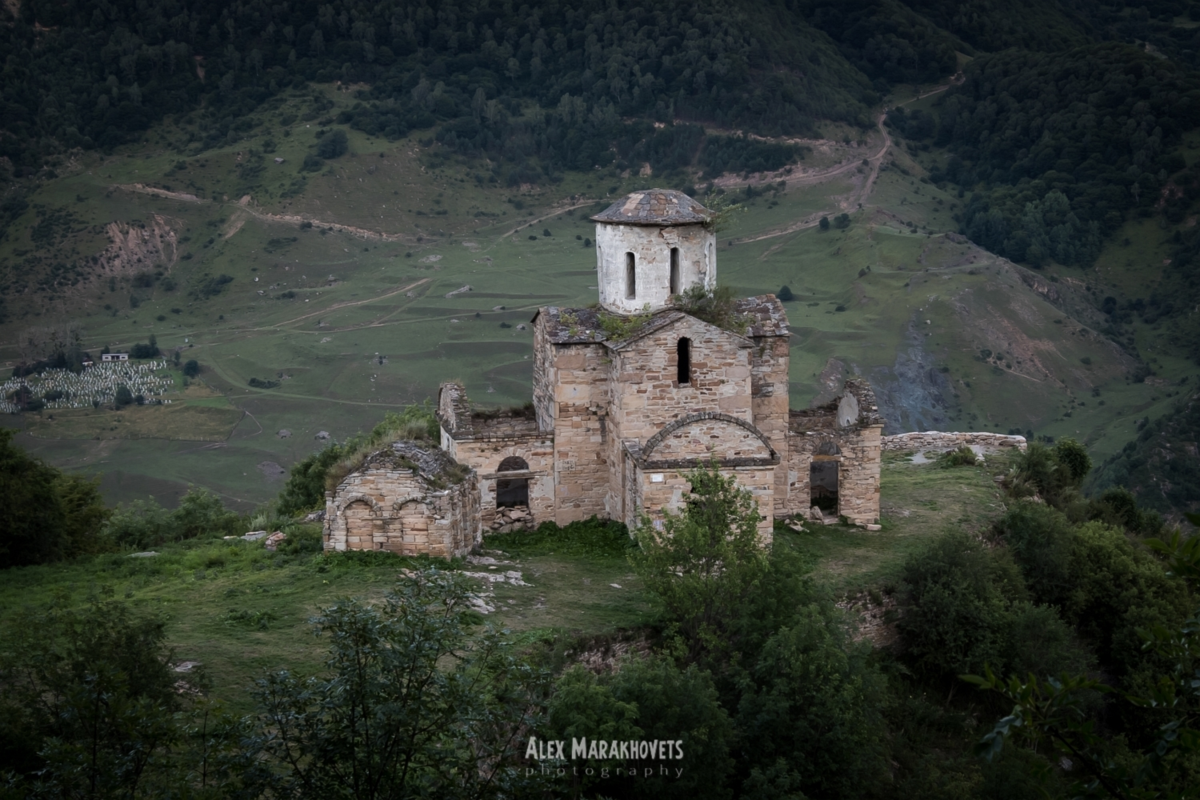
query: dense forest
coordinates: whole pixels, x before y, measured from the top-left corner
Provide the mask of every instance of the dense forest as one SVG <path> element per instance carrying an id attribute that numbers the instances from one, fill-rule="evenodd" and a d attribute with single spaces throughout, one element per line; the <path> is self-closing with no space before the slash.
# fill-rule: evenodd
<path id="1" fill-rule="evenodd" d="M 1070 265 L 1093 262 L 1103 237 L 1117 229 L 1132 210 L 1151 214 L 1168 186 L 1187 166 L 1177 150 L 1182 133 L 1200 124 L 1200 75 L 1123 45 L 1109 44 L 1052 54 L 1033 54 L 1014 51 L 977 59 L 968 67 L 966 82 L 949 90 L 934 113 L 894 111 L 888 122 L 907 138 L 947 148 L 952 154 L 944 167 L 929 176 L 934 182 L 949 181 L 973 192 L 961 221 L 965 233 L 982 246 L 1014 260 L 1039 266 L 1051 260 Z"/>
<path id="2" fill-rule="evenodd" d="M 735 5 L 674 0 L 649 7 L 585 0 L 579 3 L 544 2 L 518 6 L 509 0 L 380 3 L 299 1 L 238 3 L 28 0 L 16 6 L 16 17 L 0 27 L 0 51 L 7 53 L 0 80 L 0 155 L 10 160 L 19 176 L 37 169 L 46 155 L 68 147 L 113 147 L 137 135 L 162 116 L 205 107 L 209 126 L 224 135 L 275 91 L 299 81 L 369 83 L 368 104 L 382 131 L 395 135 L 443 121 L 496 123 L 498 115 L 515 113 L 514 100 L 532 101 L 566 121 L 626 118 L 680 119 L 769 134 L 809 132 L 818 118 L 867 125 L 867 109 L 896 82 L 933 80 L 955 72 L 955 50 L 974 54 L 1016 46 L 1050 51 L 1104 39 L 1147 40 L 1188 64 L 1196 51 L 1190 29 L 1171 28 L 1163 19 L 1191 7 L 1165 0 L 1121 4 L 1027 3 L 1021 14 L 986 2 L 949 3 L 932 0 L 783 0 Z"/>

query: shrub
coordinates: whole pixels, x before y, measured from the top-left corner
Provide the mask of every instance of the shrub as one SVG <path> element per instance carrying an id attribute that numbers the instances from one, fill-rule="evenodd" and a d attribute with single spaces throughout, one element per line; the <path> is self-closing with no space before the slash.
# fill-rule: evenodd
<path id="1" fill-rule="evenodd" d="M 1038 603 L 1051 603 L 1061 606 L 1066 603 L 1072 584 L 1071 566 L 1073 530 L 1070 521 L 1059 511 L 1043 504 L 1028 502 L 1019 502 L 994 524 L 993 529 L 1002 539 L 1021 570 L 1027 586 L 1033 597 Z"/>
<path id="2" fill-rule="evenodd" d="M 954 450 L 941 454 L 937 460 L 938 467 L 949 468 L 961 466 L 973 466 L 979 463 L 979 458 L 975 452 L 967 445 L 961 445 Z"/>
<path id="3" fill-rule="evenodd" d="M 1001 553 L 991 553 L 966 533 L 956 532 L 944 535 L 907 560 L 902 569 L 901 616 L 898 627 L 905 641 L 907 657 L 917 671 L 935 678 L 951 678 L 965 672 L 981 674 L 986 663 L 998 672 L 1005 661 L 1009 630 L 1009 604 L 1011 599 L 1024 599 L 1025 591 L 1018 568 Z"/>
<path id="4" fill-rule="evenodd" d="M 5 755 L 5 767 L 16 771 L 6 776 L 7 797 L 136 797 L 158 795 L 150 786 L 163 786 L 172 766 L 166 756 L 179 733 L 174 716 L 189 696 L 176 688 L 180 677 L 172 668 L 173 657 L 165 642 L 165 626 L 161 620 L 134 617 L 123 604 L 94 599 L 83 609 L 56 608 L 37 615 L 9 633 L 0 662 L 0 751 Z"/>
<path id="5" fill-rule="evenodd" d="M 1076 527 L 1072 538 L 1071 559 L 1072 585 L 1064 615 L 1094 645 L 1103 664 L 1121 676 L 1137 671 L 1146 660 L 1139 631 L 1158 625 L 1168 629 L 1178 629 L 1191 611 L 1191 601 L 1183 583 L 1169 576 L 1151 555 L 1131 542 L 1121 530 L 1096 522 L 1090 522 Z"/>
<path id="6" fill-rule="evenodd" d="M 736 312 L 736 298 L 731 288 L 727 286 L 722 286 L 710 291 L 697 283 L 674 297 L 674 305 L 681 311 L 716 326 L 735 333 L 743 334 L 750 324 L 750 320 Z"/>
<path id="7" fill-rule="evenodd" d="M 193 378 L 198 376 L 200 372 L 200 366 L 197 360 L 191 359 L 184 363 L 182 370 L 184 375 L 190 378 Z"/>
<path id="8" fill-rule="evenodd" d="M 1021 602 L 1013 605 L 1010 616 L 1006 665 L 1009 673 L 1022 677 L 1031 674 L 1041 677 L 1054 677 L 1065 673 L 1086 674 L 1095 668 L 1095 657 L 1077 638 L 1071 628 L 1062 618 L 1053 606 Z"/>
<path id="9" fill-rule="evenodd" d="M 765 796 L 768 789 L 787 789 L 786 797 L 862 798 L 888 771 L 880 733 L 884 680 L 869 663 L 869 647 L 852 645 L 834 615 L 834 608 L 812 604 L 801 608 L 795 623 L 769 638 L 752 669 L 754 687 L 744 694 L 737 709 L 743 758 L 751 768 L 743 790 L 745 796 Z"/>
<path id="10" fill-rule="evenodd" d="M 672 764 L 684 770 L 681 776 L 654 776 L 632 783 L 622 776 L 591 782 L 589 795 L 658 798 L 729 797 L 727 781 L 735 763 L 729 754 L 734 731 L 725 710 L 721 707 L 710 675 L 694 666 L 680 669 L 664 656 L 624 660 L 614 673 L 597 676 L 578 665 L 564 673 L 558 682 L 548 708 L 547 738 L 568 740 L 582 736 L 589 740 L 682 740 L 683 760 Z M 600 762 L 588 762 L 587 767 L 638 766 L 638 761 L 626 764 L 614 757 Z"/>
<path id="11" fill-rule="evenodd" d="M 62 500 L 55 490 L 55 483 L 59 476 L 58 471 L 34 458 L 12 443 L 16 430 L 0 428 L 0 497 L 4 498 L 4 520 L 0 527 L 0 567 L 4 568 L 51 561 L 61 556 L 61 533 L 67 517 Z"/>
<path id="12" fill-rule="evenodd" d="M 756 529 L 759 518 L 756 501 L 730 477 L 723 476 L 714 465 L 687 474 L 692 490 L 685 496 L 682 514 L 665 513 L 661 530 L 645 521 L 635 534 L 640 548 L 632 558 L 633 566 L 662 610 L 670 635 L 677 636 L 684 658 L 713 670 L 720 683 L 736 661 L 752 660 L 767 638 L 788 622 L 811 593 L 794 552 L 780 545 L 767 552 Z"/>
<path id="13" fill-rule="evenodd" d="M 791 289 L 786 285 L 783 285 L 777 293 L 777 298 L 782 302 L 787 302 L 795 300 L 795 296 Z"/>
<path id="14" fill-rule="evenodd" d="M 315 624 L 330 649 L 320 676 L 306 679 L 285 671 L 269 673 L 256 686 L 257 713 L 248 720 L 242 758 L 259 767 L 246 771 L 247 796 L 350 797 L 367 800 L 413 796 L 470 797 L 536 796 L 531 785 L 542 781 L 514 767 L 526 741 L 523 733 L 533 726 L 542 679 L 511 656 L 505 642 L 493 632 L 471 634 L 470 587 L 462 578 L 433 569 L 401 581 L 392 593 L 369 604 L 348 599 L 323 610 Z"/>
<path id="15" fill-rule="evenodd" d="M 343 129 L 335 129 L 322 136 L 318 141 L 316 148 L 316 155 L 323 159 L 333 159 L 339 157 L 348 151 L 348 137 Z"/>
<path id="16" fill-rule="evenodd" d="M 205 536 L 216 536 L 235 533 L 240 526 L 240 516 L 224 508 L 217 496 L 202 488 L 193 488 L 182 498 L 178 508 L 171 512 L 154 502 L 136 501 L 118 507 L 104 525 L 101 535 L 111 546 L 141 550 L 167 543 Z"/>

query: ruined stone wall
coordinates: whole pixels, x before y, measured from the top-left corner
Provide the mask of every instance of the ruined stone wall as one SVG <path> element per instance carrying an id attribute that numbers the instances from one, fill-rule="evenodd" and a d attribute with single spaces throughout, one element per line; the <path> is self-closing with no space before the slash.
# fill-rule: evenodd
<path id="1" fill-rule="evenodd" d="M 992 449 L 1015 448 L 1024 451 L 1027 446 L 1025 437 L 1017 435 L 1006 435 L 988 432 L 914 432 L 882 437 L 882 450 L 890 451 L 952 450 L 964 445 Z"/>
<path id="2" fill-rule="evenodd" d="M 815 457 L 835 461 L 838 465 L 838 514 L 857 524 L 873 524 L 878 522 L 880 502 L 880 464 L 882 424 L 838 429 L 835 424 L 829 428 L 807 431 L 794 431 L 789 434 L 787 457 L 787 513 L 806 515 L 811 505 L 810 468 Z M 816 451 L 827 449 L 830 442 L 837 446 L 836 455 L 821 455 Z"/>
<path id="3" fill-rule="evenodd" d="M 679 293 L 696 284 L 712 289 L 716 283 L 716 254 L 715 235 L 700 224 L 672 227 L 621 225 L 598 223 L 596 233 L 596 246 L 600 302 L 606 308 L 625 314 L 639 313 L 648 305 L 652 311 L 669 306 L 670 290 L 670 250 L 678 247 L 679 271 Z M 636 289 L 634 297 L 627 297 L 626 274 L 626 253 L 633 253 L 635 258 Z"/>
<path id="4" fill-rule="evenodd" d="M 646 513 L 653 520 L 662 520 L 662 510 L 667 509 L 677 513 L 683 508 L 684 496 L 690 492 L 691 486 L 686 477 L 688 469 L 639 470 L 634 471 L 633 481 L 635 502 L 639 511 Z M 722 469 L 721 474 L 735 478 L 739 486 L 749 491 L 757 503 L 761 519 L 758 525 L 759 533 L 769 543 L 771 539 L 774 520 L 774 490 L 775 470 L 770 468 L 742 467 Z M 639 523 L 636 516 L 632 514 L 625 519 L 631 530 Z"/>
<path id="5" fill-rule="evenodd" d="M 388 551 L 408 556 L 423 554 L 448 558 L 468 552 L 481 542 L 478 486 L 474 475 L 446 489 L 431 490 L 410 470 L 368 469 L 350 475 L 333 492 L 326 492 L 326 514 L 324 526 L 324 545 L 327 550 L 369 550 Z"/>
<path id="6" fill-rule="evenodd" d="M 785 462 L 776 469 L 775 486 L 775 513 L 779 515 L 786 513 L 788 485 L 788 471 L 786 466 L 788 442 L 789 400 L 789 378 L 790 356 L 788 337 L 784 336 L 756 337 L 754 349 L 750 350 L 751 364 L 752 415 L 754 424 L 768 439 L 772 446 Z"/>
<path id="7" fill-rule="evenodd" d="M 558 382 L 558 374 L 555 364 L 555 350 L 549 339 L 547 328 L 548 316 L 539 312 L 534 324 L 534 345 L 533 390 L 532 397 L 539 431 L 549 431 L 554 429 L 556 416 L 556 396 L 555 388 Z"/>
<path id="8" fill-rule="evenodd" d="M 473 468 L 478 474 L 478 490 L 481 524 L 484 530 L 491 530 L 497 526 L 496 486 L 498 480 L 526 479 L 528 483 L 530 525 L 555 520 L 554 438 L 550 435 L 513 432 L 506 437 L 502 431 L 496 431 L 492 436 L 454 441 L 454 456 L 456 460 Z M 498 472 L 502 460 L 512 456 L 523 458 L 529 466 L 529 470 Z"/>
<path id="9" fill-rule="evenodd" d="M 556 520 L 560 525 L 604 513 L 609 477 L 608 456 L 609 350 L 601 344 L 552 345 L 550 362 L 557 381 L 553 388 L 555 410 L 554 443 L 555 452 Z"/>

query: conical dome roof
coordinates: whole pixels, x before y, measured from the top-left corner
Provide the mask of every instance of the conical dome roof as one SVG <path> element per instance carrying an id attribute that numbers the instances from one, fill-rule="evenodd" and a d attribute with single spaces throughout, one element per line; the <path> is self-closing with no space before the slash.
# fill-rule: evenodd
<path id="1" fill-rule="evenodd" d="M 591 218 L 595 222 L 655 226 L 681 225 L 705 223 L 712 217 L 712 213 L 686 194 L 675 190 L 651 189 L 632 193 Z"/>

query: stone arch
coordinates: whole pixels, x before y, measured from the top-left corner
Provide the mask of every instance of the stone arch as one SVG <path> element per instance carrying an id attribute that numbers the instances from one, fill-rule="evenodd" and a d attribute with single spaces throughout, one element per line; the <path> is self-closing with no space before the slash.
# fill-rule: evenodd
<path id="1" fill-rule="evenodd" d="M 766 436 L 753 425 L 743 419 L 719 412 L 700 412 L 681 417 L 665 426 L 648 440 L 642 449 L 642 460 L 650 460 L 654 451 L 668 436 L 689 425 L 705 420 L 717 420 L 741 427 L 750 433 L 759 440 L 774 459 L 776 454 Z"/>
<path id="2" fill-rule="evenodd" d="M 382 514 L 382 508 L 374 498 L 368 495 L 362 494 L 353 494 L 343 497 L 336 505 L 337 513 L 341 513 L 351 504 L 357 502 L 364 502 L 371 508 L 373 513 L 378 514 Z"/>
<path id="3" fill-rule="evenodd" d="M 346 550 L 376 550 L 376 536 L 382 534 L 384 522 L 379 505 L 369 497 L 358 495 L 341 504 L 339 514 L 344 521 L 346 532 Z"/>
<path id="4" fill-rule="evenodd" d="M 529 507 L 529 481 L 527 477 L 519 478 L 498 478 L 496 482 L 496 508 Z M 529 468 L 528 462 L 520 456 L 512 455 L 503 459 L 497 469 L 497 473 L 510 472 L 527 472 Z"/>

